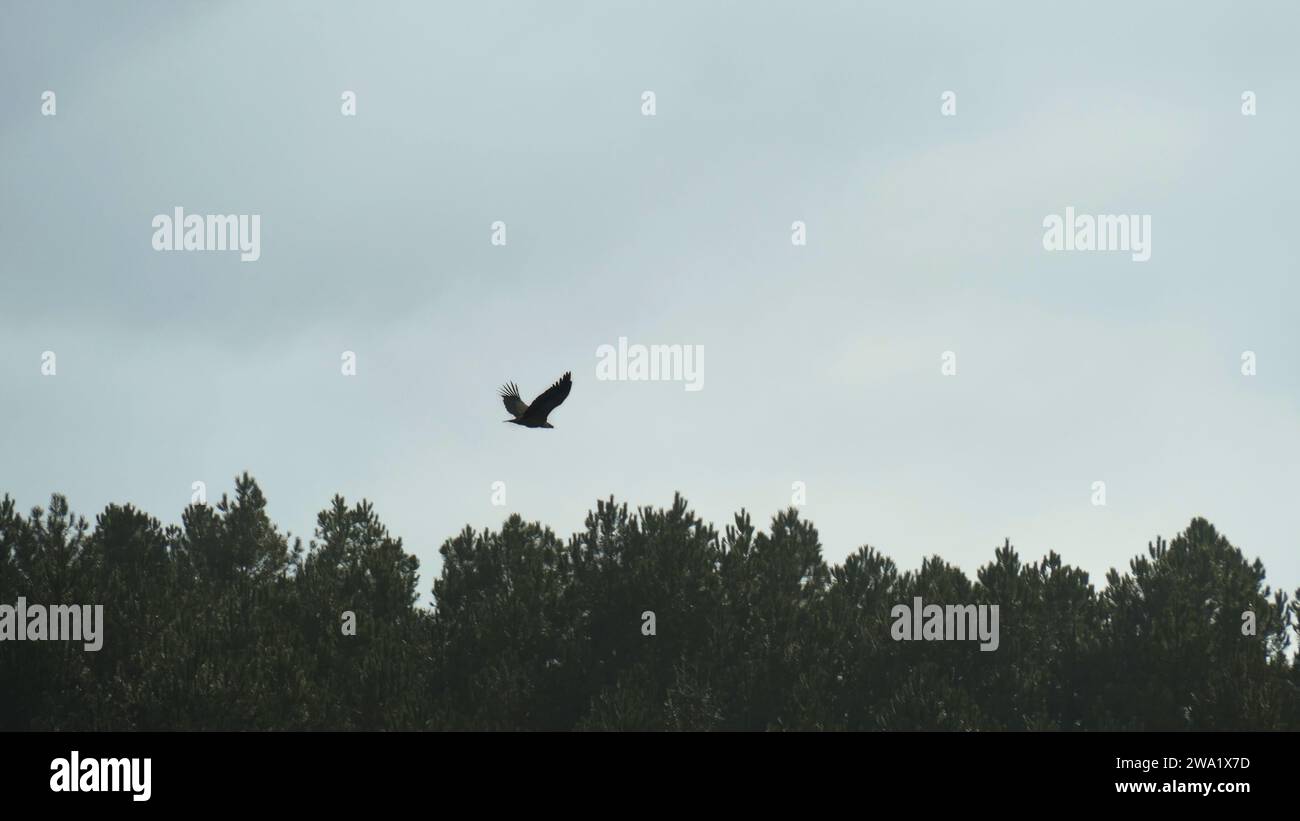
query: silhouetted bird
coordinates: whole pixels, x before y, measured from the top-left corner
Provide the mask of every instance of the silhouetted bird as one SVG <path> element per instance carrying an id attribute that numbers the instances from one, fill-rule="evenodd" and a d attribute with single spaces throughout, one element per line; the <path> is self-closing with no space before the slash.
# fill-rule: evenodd
<path id="1" fill-rule="evenodd" d="M 512 382 L 501 388 L 500 395 L 504 402 L 505 407 L 515 418 L 502 421 L 533 428 L 554 428 L 547 420 L 548 415 L 566 399 L 572 387 L 571 372 L 566 372 L 561 379 L 533 400 L 532 404 L 526 404 L 522 401 L 517 386 Z"/>

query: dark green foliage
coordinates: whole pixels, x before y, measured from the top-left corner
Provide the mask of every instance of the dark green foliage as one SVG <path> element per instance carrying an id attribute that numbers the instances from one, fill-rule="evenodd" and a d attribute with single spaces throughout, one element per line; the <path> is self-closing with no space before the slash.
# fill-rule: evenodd
<path id="1" fill-rule="evenodd" d="M 417 606 L 418 564 L 388 532 L 368 501 L 350 506 L 339 496 L 321 513 L 307 549 L 274 527 L 259 486 L 246 475 L 236 481 L 234 497 L 185 509 L 180 527 L 167 527 L 131 506 L 110 505 L 91 525 L 72 514 L 61 495 L 24 518 L 7 495 L 0 502 L 0 604 L 103 604 L 104 648 L 88 653 L 75 641 L 0 642 L 0 729 L 1215 729 L 1300 728 L 1300 669 L 1290 655 L 1290 634 L 1300 621 L 1300 602 L 1264 585 L 1264 570 L 1200 518 L 1170 542 L 1159 540 L 1122 575 L 1112 569 L 1103 592 L 1056 554 L 1025 563 L 1008 541 L 972 579 L 937 556 L 904 573 L 875 549 L 864 546 L 835 567 L 825 564 L 816 530 L 791 508 L 758 532 L 743 510 L 721 534 L 697 518 L 680 496 L 660 510 L 601 502 L 567 543 L 543 526 L 511 516 L 498 532 L 465 530 L 443 544 L 432 609 Z M 980 653 L 977 642 L 893 641 L 891 609 L 919 597 L 928 603 L 1000 605 L 1000 647 Z M 1242 612 L 1255 613 L 1256 635 L 1242 636 Z M 655 613 L 655 635 L 642 634 L 643 612 Z M 355 618 L 356 635 L 343 635 L 344 612 Z"/>

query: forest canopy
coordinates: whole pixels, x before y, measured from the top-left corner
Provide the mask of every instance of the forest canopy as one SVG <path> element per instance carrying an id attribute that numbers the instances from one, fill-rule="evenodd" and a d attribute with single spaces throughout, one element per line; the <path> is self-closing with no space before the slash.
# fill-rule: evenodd
<path id="1" fill-rule="evenodd" d="M 100 648 L 89 652 L 81 642 L 0 640 L 0 730 L 797 729 L 1300 729 L 1300 671 L 1288 648 L 1300 618 L 1296 599 L 1265 585 L 1265 570 L 1200 517 L 1171 539 L 1158 539 L 1098 590 L 1086 574 L 1055 553 L 1025 562 L 1008 541 L 971 578 L 936 555 L 905 572 L 878 550 L 864 545 L 835 566 L 826 564 L 816 528 L 791 507 L 760 531 L 743 510 L 721 532 L 698 518 L 679 495 L 663 510 L 601 501 L 567 542 L 546 526 L 510 516 L 497 531 L 466 528 L 444 542 L 430 607 L 417 605 L 418 562 L 384 526 L 370 502 L 330 501 L 306 547 L 271 523 L 259 484 L 245 473 L 220 503 L 185 508 L 179 525 L 167 525 L 130 505 L 110 505 L 89 524 L 59 495 L 24 516 L 7 494 L 0 502 L 0 605 L 103 605 Z M 894 608 L 919 600 L 949 605 L 998 606 L 1000 637 L 991 653 L 973 641 L 900 641 L 891 636 Z"/>

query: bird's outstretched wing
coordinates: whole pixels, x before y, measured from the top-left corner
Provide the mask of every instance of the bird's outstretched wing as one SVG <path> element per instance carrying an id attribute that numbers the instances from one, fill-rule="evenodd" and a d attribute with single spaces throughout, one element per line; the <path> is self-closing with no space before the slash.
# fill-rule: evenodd
<path id="1" fill-rule="evenodd" d="M 541 394 L 527 407 L 527 411 L 530 416 L 535 416 L 541 419 L 545 419 L 549 413 L 566 399 L 570 392 L 572 386 L 571 373 L 566 371 L 562 378 Z"/>
<path id="2" fill-rule="evenodd" d="M 517 386 L 513 383 L 509 383 L 500 389 L 500 396 L 502 397 L 506 410 L 516 418 L 520 418 L 528 411 L 530 406 L 524 403 L 521 398 Z"/>

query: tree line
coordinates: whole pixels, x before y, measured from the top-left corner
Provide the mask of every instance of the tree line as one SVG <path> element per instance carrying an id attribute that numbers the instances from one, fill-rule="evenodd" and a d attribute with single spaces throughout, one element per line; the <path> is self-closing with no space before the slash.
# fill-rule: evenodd
<path id="1" fill-rule="evenodd" d="M 59 495 L 24 516 L 7 494 L 0 502 L 0 604 L 103 604 L 103 646 L 95 653 L 69 641 L 0 641 L 0 730 L 799 729 L 899 730 L 1146 729 L 1300 729 L 1300 669 L 1289 650 L 1300 601 L 1265 585 L 1265 570 L 1199 517 L 1172 540 L 1158 539 L 1122 573 L 1111 569 L 1102 590 L 1055 553 L 1026 563 L 1007 541 L 972 578 L 936 556 L 905 572 L 875 548 L 863 546 L 838 565 L 826 564 L 816 529 L 793 508 L 775 516 L 763 532 L 743 510 L 721 532 L 698 518 L 679 495 L 663 510 L 601 501 L 567 542 L 542 525 L 510 516 L 497 531 L 465 529 L 441 545 L 442 567 L 432 586 L 432 607 L 417 606 L 418 562 L 383 525 L 371 504 L 335 498 L 319 515 L 308 546 L 285 535 L 270 520 L 261 488 L 245 473 L 219 504 L 188 506 L 179 525 L 166 525 L 130 505 L 108 505 L 91 526 Z M 890 634 L 892 608 L 920 596 L 927 602 L 999 605 L 1001 638 L 994 653 L 960 641 L 894 641 Z M 341 628 L 344 612 L 354 616 L 355 636 Z"/>

